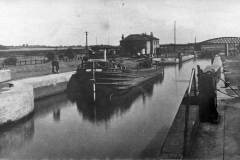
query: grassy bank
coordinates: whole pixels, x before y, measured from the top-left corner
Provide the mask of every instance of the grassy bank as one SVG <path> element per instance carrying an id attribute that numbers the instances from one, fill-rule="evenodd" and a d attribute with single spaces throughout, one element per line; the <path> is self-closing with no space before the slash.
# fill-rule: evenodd
<path id="1" fill-rule="evenodd" d="M 50 62 L 43 64 L 31 65 L 13 66 L 8 66 L 7 68 L 11 70 L 12 78 L 13 79 L 20 79 L 28 77 L 40 76 L 43 75 L 52 74 L 52 69 L 51 62 Z M 80 63 L 80 61 L 76 61 L 66 62 L 61 61 L 59 62 L 60 68 L 60 73 L 64 72 L 75 71 Z"/>
<path id="2" fill-rule="evenodd" d="M 43 75 L 52 74 L 52 69 L 51 62 L 48 62 L 48 63 L 32 65 L 24 65 L 10 66 L 6 67 L 11 70 L 12 78 L 13 79 L 20 79 L 28 77 L 40 76 Z M 74 71 L 78 68 L 77 67 L 81 62 L 81 60 L 73 60 L 75 61 L 71 61 L 67 62 L 65 61 L 61 61 L 59 62 L 60 68 L 60 73 L 65 72 Z M 138 59 L 135 59 L 120 57 L 115 59 L 116 62 L 121 64 L 127 68 L 128 69 L 137 69 L 137 65 L 139 64 Z M 148 70 L 148 68 L 146 71 L 147 74 Z"/>

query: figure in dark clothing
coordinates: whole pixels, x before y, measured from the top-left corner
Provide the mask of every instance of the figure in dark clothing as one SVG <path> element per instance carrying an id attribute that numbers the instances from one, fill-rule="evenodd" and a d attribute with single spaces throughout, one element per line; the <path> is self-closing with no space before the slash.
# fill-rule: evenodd
<path id="1" fill-rule="evenodd" d="M 59 71 L 59 63 L 58 56 L 56 55 L 54 55 L 54 57 L 52 61 L 52 73 L 58 73 Z"/>
<path id="2" fill-rule="evenodd" d="M 214 123 L 218 123 L 219 119 L 219 115 L 217 111 L 216 86 L 216 81 L 213 75 L 214 74 L 209 72 L 205 73 L 201 73 L 203 72 L 199 69 L 200 72 L 198 73 L 199 85 L 199 117 L 201 122 L 207 122 Z"/>
<path id="3" fill-rule="evenodd" d="M 211 54 L 211 64 L 213 64 L 214 60 L 214 56 L 215 55 Z"/>

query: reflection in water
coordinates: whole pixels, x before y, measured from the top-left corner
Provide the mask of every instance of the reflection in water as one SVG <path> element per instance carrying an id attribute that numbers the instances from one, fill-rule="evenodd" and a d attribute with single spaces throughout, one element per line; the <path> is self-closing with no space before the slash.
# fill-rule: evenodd
<path id="1" fill-rule="evenodd" d="M 0 131 L 0 158 L 17 159 L 89 159 L 140 158 L 156 158 L 178 109 L 179 103 L 181 104 L 182 96 L 186 89 L 190 75 L 192 67 L 200 63 L 202 68 L 211 63 L 207 61 L 197 61 L 197 63 L 190 61 L 183 64 L 180 70 L 176 67 L 170 66 L 165 68 L 164 80 L 163 76 L 153 80 L 153 81 L 127 91 L 126 94 L 120 95 L 113 97 L 112 101 L 103 101 L 99 103 L 93 104 L 77 98 L 72 102 L 68 100 L 65 94 L 55 96 L 40 100 L 35 102 L 35 111 L 34 115 L 26 120 L 26 121 Z"/>
<path id="2" fill-rule="evenodd" d="M 59 109 L 59 104 L 64 103 L 66 103 L 67 99 L 65 94 L 61 94 L 61 95 L 52 96 L 44 99 L 42 99 L 39 101 L 35 101 L 34 106 L 34 112 L 35 112 L 34 114 L 35 116 L 42 115 L 46 113 L 50 113 L 48 112 L 55 110 L 59 110 L 60 108 Z"/>
<path id="3" fill-rule="evenodd" d="M 13 126 L 11 126 L 5 127 L 0 129 L 0 153 L 1 157 L 3 157 L 8 154 L 9 154 L 10 151 L 15 151 L 24 146 L 27 142 L 32 140 L 34 133 L 34 121 L 33 119 L 29 119 L 31 120 L 20 122 L 18 123 Z"/>
<path id="4" fill-rule="evenodd" d="M 13 153 L 18 151 L 22 148 L 26 147 L 28 142 L 30 143 L 34 138 L 35 130 L 35 119 L 49 113 L 49 112 L 53 112 L 53 117 L 54 121 L 59 121 L 60 119 L 60 108 L 64 106 L 59 106 L 59 103 L 66 103 L 67 99 L 65 94 L 61 95 L 53 96 L 49 98 L 43 99 L 40 101 L 35 101 L 35 109 L 34 114 L 27 117 L 19 121 L 20 122 L 13 123 L 9 125 L 3 126 L 0 127 L 0 158 L 9 156 Z"/>
<path id="5" fill-rule="evenodd" d="M 141 158 L 154 158 L 159 156 L 160 151 L 165 139 L 161 138 L 164 136 L 164 131 L 168 130 L 168 127 L 167 126 L 163 126 L 156 134 L 145 148 L 144 151 L 143 149 L 139 156 Z"/>
<path id="6" fill-rule="evenodd" d="M 178 64 L 178 69 L 181 70 L 183 64 L 181 63 Z"/>
<path id="7" fill-rule="evenodd" d="M 60 109 L 57 109 L 53 111 L 53 119 L 56 121 L 60 121 Z"/>
<path id="8" fill-rule="evenodd" d="M 143 102 L 145 101 L 146 97 L 151 97 L 153 93 L 153 88 L 155 84 L 159 84 L 163 81 L 164 75 L 160 75 L 140 86 L 131 88 L 132 89 L 127 90 L 124 94 L 113 96 L 110 101 L 110 99 L 102 98 L 102 101 L 99 101 L 95 103 L 94 104 L 86 100 L 78 98 L 80 99 L 73 98 L 78 96 L 76 96 L 72 94 L 68 94 L 69 99 L 75 102 L 76 102 L 78 111 L 82 114 L 84 120 L 85 119 L 91 121 L 89 122 L 97 123 L 106 122 L 110 120 L 114 115 L 121 115 L 127 111 L 131 106 L 131 105 L 135 100 L 141 96 L 142 96 Z M 105 96 L 107 95 L 102 95 Z"/>

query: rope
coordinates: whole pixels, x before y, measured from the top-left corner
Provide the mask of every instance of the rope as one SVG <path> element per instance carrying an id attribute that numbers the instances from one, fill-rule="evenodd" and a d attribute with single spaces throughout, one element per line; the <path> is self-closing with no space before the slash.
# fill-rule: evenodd
<path id="1" fill-rule="evenodd" d="M 216 89 L 218 91 L 221 93 L 222 93 L 230 97 L 237 98 L 240 96 L 236 96 L 230 95 L 226 93 L 221 91 L 222 90 Z"/>
<path id="2" fill-rule="evenodd" d="M 230 83 L 228 87 L 239 97 L 240 97 L 240 96 L 230 85 Z M 228 83 L 226 81 L 220 78 L 220 81 L 221 79 L 224 83 Z M 240 90 L 238 89 L 237 89 L 238 91 Z"/>

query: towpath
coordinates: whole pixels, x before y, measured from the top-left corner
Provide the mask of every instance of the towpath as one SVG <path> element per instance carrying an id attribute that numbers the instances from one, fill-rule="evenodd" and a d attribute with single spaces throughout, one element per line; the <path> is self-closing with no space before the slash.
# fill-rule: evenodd
<path id="1" fill-rule="evenodd" d="M 218 93 L 218 110 L 221 116 L 221 120 L 219 124 L 216 125 L 207 123 L 201 123 L 196 138 L 195 142 L 193 146 L 193 151 L 190 157 L 186 158 L 195 159 L 240 159 L 240 133 L 239 135 L 240 129 L 240 98 L 235 98 L 231 97 L 232 96 L 237 97 L 237 94 L 240 94 L 239 90 L 240 82 L 240 56 L 233 57 L 229 57 L 223 58 L 223 64 L 225 80 L 229 81 L 231 83 L 232 89 L 229 88 L 223 89 L 224 84 L 222 83 L 218 84 L 218 88 L 223 92 L 224 92 L 231 96 L 225 95 L 221 93 Z M 235 90 L 235 94 L 233 90 Z"/>

